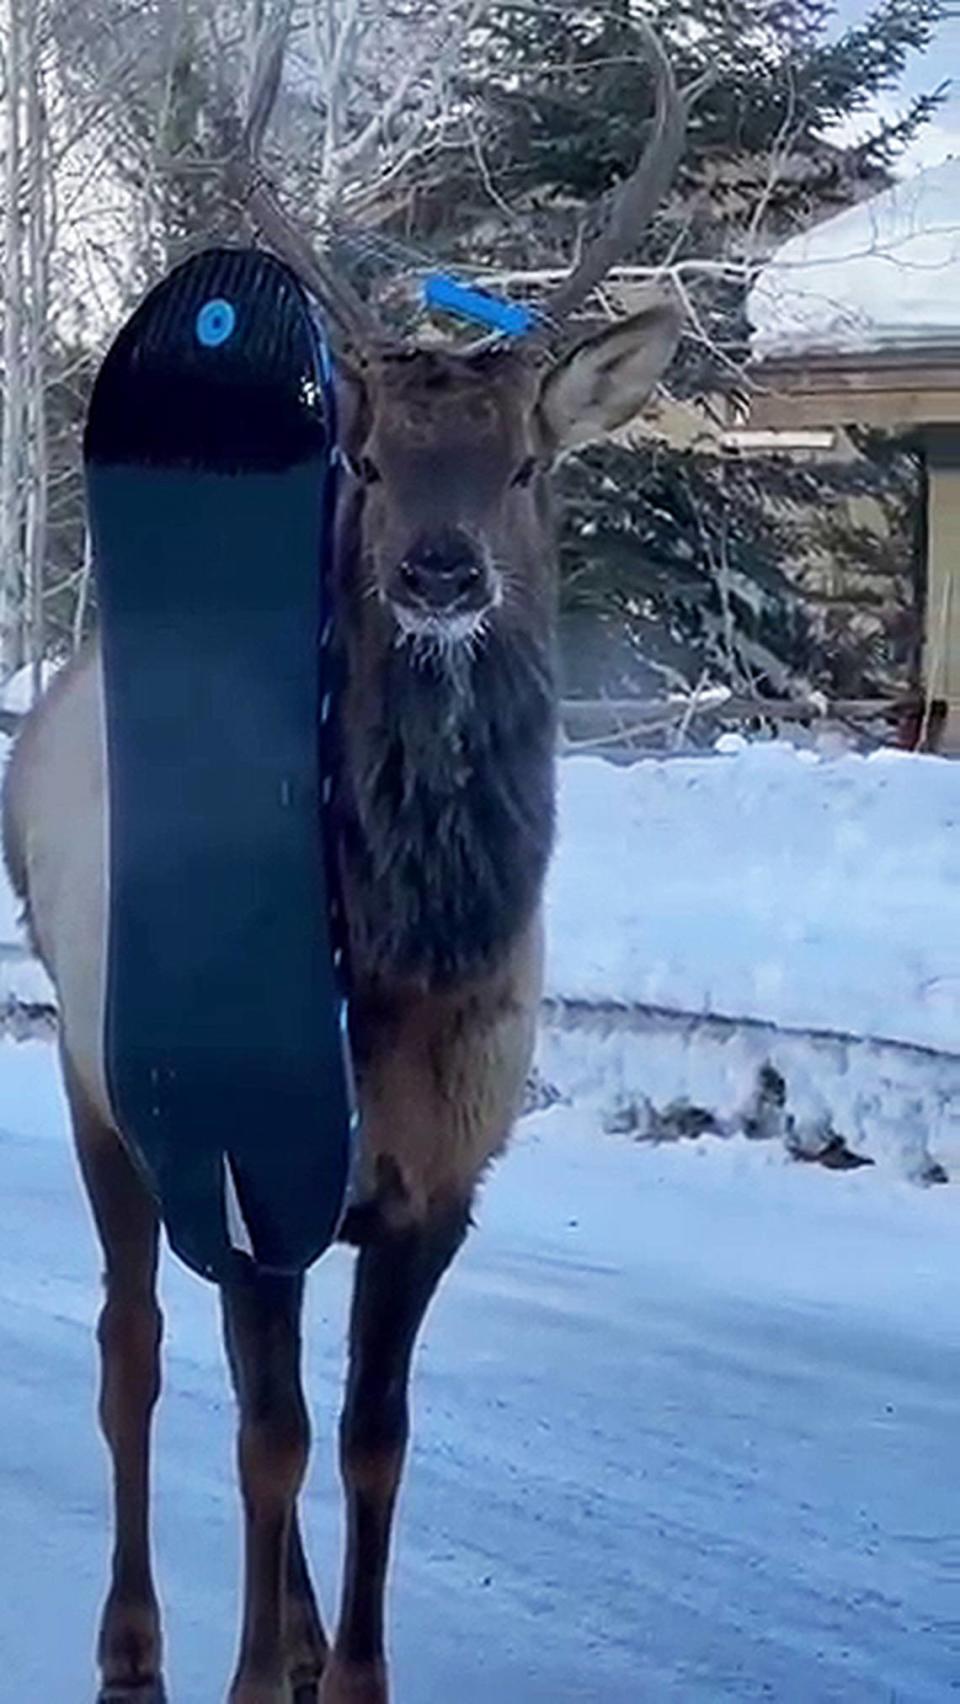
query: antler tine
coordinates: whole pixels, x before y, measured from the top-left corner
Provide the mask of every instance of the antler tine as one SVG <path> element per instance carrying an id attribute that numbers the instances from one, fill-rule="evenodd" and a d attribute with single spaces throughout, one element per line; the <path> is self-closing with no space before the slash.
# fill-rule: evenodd
<path id="1" fill-rule="evenodd" d="M 671 64 L 658 35 L 644 19 L 636 18 L 637 27 L 645 38 L 655 79 L 656 99 L 653 133 L 632 174 L 619 185 L 612 198 L 605 227 L 587 247 L 567 279 L 544 302 L 546 329 L 561 323 L 585 301 L 610 270 L 635 245 L 670 186 L 685 146 L 687 104 L 678 90 Z"/>
<path id="2" fill-rule="evenodd" d="M 290 5 L 288 0 L 276 18 L 264 29 L 257 49 L 239 150 L 229 169 L 235 190 L 264 241 L 316 292 L 349 342 L 363 350 L 386 342 L 385 330 L 361 294 L 317 251 L 304 232 L 285 211 L 261 172 L 259 163 L 264 139 L 280 90 L 289 22 Z"/>
<path id="3" fill-rule="evenodd" d="M 263 27 L 257 47 L 251 75 L 242 139 L 251 160 L 259 160 L 265 135 L 276 105 L 280 90 L 292 7 L 290 0 L 286 0 L 277 15 Z"/>
<path id="4" fill-rule="evenodd" d="M 303 232 L 287 215 L 272 192 L 263 182 L 255 181 L 245 197 L 248 212 L 264 240 L 319 297 L 339 329 L 357 350 L 369 350 L 388 342 L 387 333 L 364 299 L 315 248 Z"/>

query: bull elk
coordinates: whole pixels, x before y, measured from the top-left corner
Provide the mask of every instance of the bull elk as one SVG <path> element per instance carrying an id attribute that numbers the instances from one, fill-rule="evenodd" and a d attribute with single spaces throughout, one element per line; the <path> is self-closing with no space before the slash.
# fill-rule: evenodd
<path id="1" fill-rule="evenodd" d="M 342 1236 L 358 1248 L 340 1457 L 349 1520 L 337 1633 L 328 1644 L 309 1576 L 297 1514 L 310 1437 L 300 1371 L 303 1281 L 259 1274 L 222 1288 L 223 1331 L 239 1408 L 239 1470 L 245 1515 L 245 1614 L 230 1704 L 387 1704 L 384 1601 L 394 1510 L 408 1438 L 408 1389 L 414 1346 L 430 1300 L 466 1235 L 480 1179 L 507 1142 L 529 1070 L 540 992 L 542 890 L 552 839 L 556 726 L 553 644 L 555 592 L 548 470 L 562 452 L 608 433 L 636 414 L 670 360 L 680 331 L 676 307 L 663 298 L 562 353 L 549 347 L 608 270 L 636 240 L 667 188 L 683 148 L 685 106 L 657 41 L 650 41 L 657 100 L 650 138 L 635 171 L 613 196 L 603 230 L 545 305 L 541 329 L 520 345 L 486 344 L 463 350 L 393 346 L 343 276 L 331 277 L 259 185 L 248 198 L 267 240 L 322 285 L 344 358 L 337 365 L 345 467 L 335 526 L 335 636 L 345 664 L 340 770 L 332 805 L 350 944 L 352 1033 L 362 1117 L 360 1181 Z M 157 1210 L 110 1119 L 102 1056 L 106 903 L 105 767 L 100 662 L 95 643 L 72 660 L 25 723 L 7 773 L 4 795 L 4 851 L 33 941 L 59 995 L 62 1068 L 79 1160 L 105 1259 L 105 1298 L 99 1324 L 102 1426 L 112 1459 L 115 1519 L 112 1577 L 99 1635 L 100 1704 L 154 1704 L 163 1697 L 161 1623 L 151 1564 L 148 1509 L 151 1421 L 160 1386 Z"/>

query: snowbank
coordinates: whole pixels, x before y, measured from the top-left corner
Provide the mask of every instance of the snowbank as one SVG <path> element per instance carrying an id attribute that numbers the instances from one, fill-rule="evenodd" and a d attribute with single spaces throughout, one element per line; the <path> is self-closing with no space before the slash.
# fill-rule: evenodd
<path id="1" fill-rule="evenodd" d="M 754 1020 L 788 1029 L 823 1031 L 960 1053 L 960 763 L 890 752 L 825 760 L 780 743 L 750 745 L 728 737 L 722 756 L 644 761 L 626 769 L 584 756 L 561 764 L 559 842 L 549 884 L 548 995 L 555 1000 L 604 1006 L 651 1007 L 688 1015 Z M 49 999 L 47 979 L 27 954 L 18 923 L 18 905 L 5 879 L 0 880 L 0 1001 Z"/>
<path id="2" fill-rule="evenodd" d="M 748 316 L 754 329 L 753 350 L 758 358 L 841 351 L 876 352 L 891 348 L 960 344 L 960 158 L 922 172 L 783 244 L 760 276 L 749 298 Z"/>
<path id="3" fill-rule="evenodd" d="M 750 1136 L 814 1160 L 839 1141 L 844 1149 L 834 1162 L 868 1161 L 920 1184 L 960 1177 L 960 1055 L 936 1054 L 860 1038 L 813 1037 L 768 1025 L 644 1011 L 548 1008 L 538 1045 L 538 1105 L 557 1100 L 592 1118 L 604 1131 L 659 1146 L 708 1132 L 727 1137 Z"/>
<path id="4" fill-rule="evenodd" d="M 654 760 L 619 769 L 597 758 L 576 758 L 562 764 L 559 845 L 549 887 L 548 993 L 556 999 L 657 1007 L 680 1012 L 756 1019 L 788 1028 L 825 1031 L 960 1052 L 960 764 L 890 751 L 828 760 L 779 744 L 729 743 L 735 749 L 709 758 Z"/>

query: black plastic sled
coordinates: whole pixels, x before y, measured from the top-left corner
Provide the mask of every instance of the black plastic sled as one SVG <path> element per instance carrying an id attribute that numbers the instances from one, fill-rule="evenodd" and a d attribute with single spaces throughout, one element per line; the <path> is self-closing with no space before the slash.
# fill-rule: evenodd
<path id="1" fill-rule="evenodd" d="M 329 784 L 329 575 L 335 425 L 329 363 L 319 320 L 295 277 L 262 252 L 216 250 L 186 262 L 151 293 L 118 335 L 99 373 L 86 426 L 85 457 L 103 648 L 109 788 L 109 925 L 105 1047 L 107 1083 L 119 1128 L 152 1182 L 172 1246 L 189 1266 L 214 1280 L 236 1275 L 245 1260 L 268 1272 L 299 1273 L 330 1245 L 344 1212 L 355 1124 L 330 857 L 324 843 L 323 808 Z"/>

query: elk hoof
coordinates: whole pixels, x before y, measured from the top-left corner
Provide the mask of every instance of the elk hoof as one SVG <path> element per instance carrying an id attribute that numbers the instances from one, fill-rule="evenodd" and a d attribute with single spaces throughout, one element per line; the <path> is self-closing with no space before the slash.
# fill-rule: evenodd
<path id="1" fill-rule="evenodd" d="M 167 1694 L 162 1680 L 151 1680 L 141 1684 L 119 1685 L 111 1685 L 103 1687 L 98 1694 L 97 1704 L 167 1704 Z"/>
<path id="2" fill-rule="evenodd" d="M 325 1664 L 325 1650 L 323 1655 L 308 1663 L 298 1663 L 291 1669 L 290 1682 L 292 1704 L 319 1704 L 321 1678 Z"/>
<path id="3" fill-rule="evenodd" d="M 238 1680 L 234 1684 L 229 1694 L 228 1704 L 291 1704 L 294 1695 L 291 1683 L 287 1679 L 277 1682 L 265 1680 Z"/>
<path id="4" fill-rule="evenodd" d="M 328 1647 L 316 1608 L 311 1600 L 299 1601 L 295 1599 L 288 1606 L 288 1662 L 292 1704 L 318 1704 L 318 1691 L 328 1655 Z"/>
<path id="5" fill-rule="evenodd" d="M 389 1693 L 386 1670 L 384 1664 L 347 1664 L 334 1655 L 324 1673 L 319 1692 L 319 1704 L 389 1704 Z"/>
<path id="6" fill-rule="evenodd" d="M 285 1683 L 281 1686 L 251 1690 L 240 1693 L 230 1693 L 229 1704 L 289 1704 L 292 1696 L 289 1685 Z"/>
<path id="7" fill-rule="evenodd" d="M 319 1690 L 321 1682 L 322 1669 L 319 1665 L 308 1669 L 301 1667 L 292 1672 L 290 1681 L 292 1704 L 319 1704 Z"/>
<path id="8" fill-rule="evenodd" d="M 133 1602 L 112 1592 L 104 1612 L 98 1652 L 102 1680 L 97 1704 L 166 1704 L 166 1693 L 160 1670 L 162 1662 L 159 1613 L 155 1601 Z"/>

